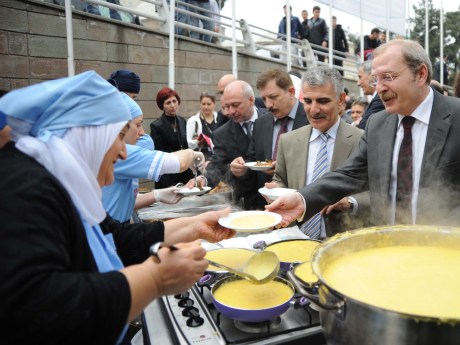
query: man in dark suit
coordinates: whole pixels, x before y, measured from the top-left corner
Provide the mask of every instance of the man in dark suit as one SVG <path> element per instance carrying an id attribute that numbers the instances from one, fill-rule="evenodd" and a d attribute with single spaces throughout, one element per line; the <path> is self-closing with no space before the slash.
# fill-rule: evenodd
<path id="1" fill-rule="evenodd" d="M 322 134 L 327 134 L 326 147 L 327 156 L 325 172 L 334 169 L 346 160 L 357 146 L 362 135 L 363 131 L 340 120 L 339 111 L 339 105 L 345 103 L 345 96 L 343 80 L 337 69 L 327 67 L 317 67 L 306 70 L 302 80 L 302 85 L 304 97 L 304 109 L 311 124 L 282 135 L 279 142 L 277 161 L 273 181 L 264 185 L 268 188 L 283 187 L 299 189 L 310 183 L 314 180 L 317 157 L 321 155 Z M 324 217 L 319 224 L 321 231 L 317 232 L 318 240 L 346 230 L 361 227 L 368 222 L 369 193 L 362 193 L 356 196 L 343 198 L 337 208 L 345 212 L 333 212 L 329 215 Z M 364 215 L 364 221 L 358 220 L 356 216 L 349 217 L 348 213 L 354 210 Z"/>
<path id="2" fill-rule="evenodd" d="M 232 175 L 229 169 L 230 163 L 237 157 L 241 156 L 246 157 L 253 129 L 254 121 L 264 116 L 267 110 L 258 110 L 254 105 L 254 94 L 251 85 L 246 82 L 240 80 L 236 80 L 227 85 L 224 91 L 223 106 L 230 120 L 220 127 L 214 132 L 214 153 L 212 158 L 205 171 L 205 175 L 208 180 L 208 185 L 214 187 L 221 181 L 225 182 L 233 187 L 233 197 L 236 202 L 241 202 L 244 209 L 252 209 L 258 196 L 253 190 L 253 186 L 247 185 Z"/>
<path id="3" fill-rule="evenodd" d="M 374 114 L 380 111 L 385 109 L 385 108 L 376 90 L 375 86 L 370 84 L 372 68 L 372 59 L 364 62 L 359 66 L 358 71 L 358 80 L 357 84 L 362 88 L 363 92 L 366 96 L 372 95 L 372 98 L 360 122 L 357 127 L 364 130 L 367 122 L 370 117 Z"/>
<path id="4" fill-rule="evenodd" d="M 283 214 L 282 225 L 287 225 L 299 216 L 308 219 L 325 206 L 332 203 L 349 194 L 369 190 L 371 205 L 371 224 L 375 225 L 411 223 L 460 226 L 460 136 L 460 99 L 443 96 L 432 90 L 429 86 L 432 74 L 432 68 L 429 58 L 422 47 L 417 43 L 409 40 L 393 40 L 375 49 L 372 69 L 373 81 L 386 109 L 371 117 L 357 149 L 345 164 L 334 171 L 326 174 L 319 180 L 291 195 L 281 197 L 265 208 Z"/>
<path id="5" fill-rule="evenodd" d="M 243 180 L 251 181 L 247 183 L 252 186 L 254 193 L 258 194 L 257 189 L 263 187 L 265 183 L 271 181 L 275 169 L 277 150 L 277 146 L 279 138 L 282 134 L 301 127 L 307 125 L 308 121 L 303 106 L 295 96 L 295 89 L 288 73 L 282 70 L 276 69 L 264 72 L 259 77 L 256 84 L 262 98 L 271 114 L 256 121 L 254 125 L 253 135 L 246 158 L 242 156 L 235 159 L 231 164 L 231 171 L 233 175 Z M 247 169 L 244 162 L 261 161 L 267 160 L 272 161 L 272 168 L 263 172 L 259 171 L 255 172 Z M 265 200 L 259 196 L 259 201 L 255 208 L 262 208 L 265 204 Z M 253 183 L 254 175 L 256 179 L 256 184 Z"/>

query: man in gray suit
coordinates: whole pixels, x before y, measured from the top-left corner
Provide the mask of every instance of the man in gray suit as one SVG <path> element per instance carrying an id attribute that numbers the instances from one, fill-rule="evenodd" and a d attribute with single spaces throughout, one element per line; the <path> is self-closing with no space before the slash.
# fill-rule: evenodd
<path id="1" fill-rule="evenodd" d="M 424 50 L 418 43 L 407 40 L 392 40 L 374 51 L 372 69 L 373 81 L 386 109 L 372 116 L 369 121 L 358 148 L 343 165 L 332 172 L 327 173 L 317 181 L 288 196 L 281 197 L 265 208 L 271 211 L 277 212 L 283 215 L 282 225 L 287 225 L 298 217 L 308 219 L 325 206 L 336 202 L 345 196 L 366 190 L 370 190 L 371 212 L 370 222 L 374 225 L 397 224 L 409 224 L 460 225 L 460 135 L 460 99 L 443 96 L 433 91 L 429 86 L 432 74 L 432 68 L 429 58 Z"/>
<path id="2" fill-rule="evenodd" d="M 343 79 L 338 71 L 329 67 L 319 67 L 306 70 L 302 80 L 302 89 L 304 96 L 304 108 L 310 124 L 285 134 L 281 136 L 278 147 L 278 157 L 273 182 L 265 184 L 267 188 L 284 187 L 299 189 L 312 182 L 317 158 L 321 153 L 321 135 L 327 134 L 327 167 L 324 171 L 332 170 L 345 161 L 358 144 L 363 131 L 340 120 L 339 111 L 339 106 L 345 103 L 345 96 Z M 324 238 L 345 230 L 363 226 L 365 224 L 353 222 L 355 217 L 349 217 L 346 212 L 366 210 L 369 202 L 368 193 L 354 197 L 344 197 L 335 207 L 345 212 L 333 212 L 328 215 L 324 214 L 319 238 Z"/>

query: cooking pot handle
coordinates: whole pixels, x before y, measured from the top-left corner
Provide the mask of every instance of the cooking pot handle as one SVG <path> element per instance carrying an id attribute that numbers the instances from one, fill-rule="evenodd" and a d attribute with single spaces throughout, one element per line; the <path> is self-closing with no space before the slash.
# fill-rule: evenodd
<path id="1" fill-rule="evenodd" d="M 330 311 L 334 311 L 336 314 L 343 315 L 344 307 L 345 304 L 344 301 L 340 301 L 334 304 L 329 305 L 324 303 L 320 302 L 319 297 L 306 291 L 297 279 L 292 271 L 287 271 L 287 276 L 288 274 L 289 279 L 295 287 L 296 290 L 302 295 L 308 298 L 311 303 L 320 308 L 326 310 Z"/>

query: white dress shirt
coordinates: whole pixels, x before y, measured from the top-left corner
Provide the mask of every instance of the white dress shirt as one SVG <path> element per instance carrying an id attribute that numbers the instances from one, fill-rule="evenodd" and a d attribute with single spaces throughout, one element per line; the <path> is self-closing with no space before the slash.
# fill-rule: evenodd
<path id="1" fill-rule="evenodd" d="M 317 156 L 319 150 L 321 146 L 321 141 L 320 136 L 322 132 L 312 127 L 312 131 L 309 139 L 308 158 L 306 174 L 306 185 L 308 185 L 312 182 L 312 178 Z M 327 143 L 327 148 L 328 162 L 327 171 L 330 171 L 330 167 L 332 160 L 334 147 L 338 129 L 340 122 L 340 117 L 338 117 L 337 122 L 326 132 L 329 136 Z M 326 233 L 325 228 L 324 219 L 322 219 L 321 224 L 321 229 L 320 238 L 326 238 Z"/>
<path id="2" fill-rule="evenodd" d="M 252 135 L 252 131 L 254 124 L 255 120 L 257 120 L 258 116 L 257 108 L 255 107 L 253 107 L 253 114 L 251 118 L 247 121 L 241 122 L 239 123 L 243 130 L 246 135 L 248 134 L 245 126 L 243 125 L 247 122 L 250 122 L 251 124 L 251 133 Z"/>
<path id="3" fill-rule="evenodd" d="M 412 143 L 413 165 L 413 185 L 411 202 L 412 210 L 412 216 L 413 224 L 416 224 L 417 202 L 419 189 L 420 175 L 428 128 L 433 102 L 433 90 L 429 87 L 429 94 L 425 99 L 413 112 L 410 116 L 414 117 L 416 120 L 412 127 Z M 389 224 L 395 224 L 397 179 L 397 170 L 399 151 L 404 135 L 404 129 L 401 123 L 403 116 L 398 114 L 398 124 L 392 160 L 392 164 L 390 186 L 391 210 Z"/>

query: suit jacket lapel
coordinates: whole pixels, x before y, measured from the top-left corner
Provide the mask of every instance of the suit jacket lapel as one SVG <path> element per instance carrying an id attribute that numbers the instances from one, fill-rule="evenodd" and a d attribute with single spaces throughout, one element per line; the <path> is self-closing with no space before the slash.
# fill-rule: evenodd
<path id="1" fill-rule="evenodd" d="M 340 120 L 334 147 L 331 165 L 330 168 L 331 171 L 335 169 L 342 162 L 348 157 L 353 147 L 353 142 L 349 139 L 354 135 L 347 131 L 346 125 L 345 127 L 342 120 Z"/>
<path id="2" fill-rule="evenodd" d="M 302 104 L 298 101 L 298 106 L 292 129 L 297 129 L 304 126 L 308 124 L 306 115 Z"/>
<path id="3" fill-rule="evenodd" d="M 388 195 L 390 186 L 390 182 L 392 162 L 394 143 L 396 135 L 396 131 L 398 122 L 398 116 L 395 114 L 390 114 L 387 118 L 380 132 L 379 141 L 379 154 L 377 158 L 376 156 L 378 166 L 380 167 L 380 177 L 381 195 Z M 373 138 L 367 138 L 367 140 L 376 140 Z"/>
<path id="4" fill-rule="evenodd" d="M 245 155 L 249 144 L 249 138 L 248 138 L 240 124 L 236 123 L 232 120 L 228 121 L 232 121 L 230 131 L 231 135 L 231 139 L 234 141 L 237 146 L 241 148 L 241 152 L 243 150 Z"/>
<path id="5" fill-rule="evenodd" d="M 431 112 L 427 135 L 422 163 L 419 187 L 425 187 L 429 185 L 434 171 L 438 164 L 440 157 L 445 145 L 446 140 L 450 130 L 451 125 L 449 119 L 451 115 L 450 110 L 442 101 L 442 96 L 434 92 L 433 106 Z"/>
<path id="6" fill-rule="evenodd" d="M 263 140 L 263 148 L 265 157 L 272 157 L 273 136 L 274 126 L 274 116 L 270 113 L 263 116 L 266 116 L 265 121 L 262 122 L 263 126 L 261 126 L 262 128 L 262 133 L 268 137 Z M 260 117 L 260 112 L 258 112 L 258 113 Z"/>
<path id="7" fill-rule="evenodd" d="M 298 152 L 298 157 L 294 157 L 295 167 L 294 171 L 298 172 L 298 179 L 295 180 L 299 182 L 298 183 L 297 189 L 304 187 L 306 183 L 306 175 L 308 159 L 309 142 L 312 130 L 312 126 L 306 126 L 305 131 L 301 130 L 305 134 L 298 138 L 294 144 L 299 149 L 294 151 Z"/>

